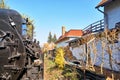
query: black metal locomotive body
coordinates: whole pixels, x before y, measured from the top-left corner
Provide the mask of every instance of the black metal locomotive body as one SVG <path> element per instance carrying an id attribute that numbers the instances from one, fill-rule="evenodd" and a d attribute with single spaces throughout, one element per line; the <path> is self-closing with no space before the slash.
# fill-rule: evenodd
<path id="1" fill-rule="evenodd" d="M 23 20 L 21 16 L 17 11 L 8 9 L 0 9 L 0 80 L 28 80 L 32 79 L 37 80 L 39 79 L 38 74 L 40 70 L 40 64 L 39 58 L 40 54 L 40 45 L 35 42 L 28 40 L 30 39 L 24 39 L 23 41 L 22 32 L 22 28 Z M 37 75 L 38 76 L 34 75 L 34 78 L 30 76 L 32 76 L 30 71 L 32 71 L 32 69 L 37 69 Z M 36 67 L 34 67 L 34 61 L 37 60 L 39 65 Z M 28 77 L 28 73 L 30 74 Z"/>

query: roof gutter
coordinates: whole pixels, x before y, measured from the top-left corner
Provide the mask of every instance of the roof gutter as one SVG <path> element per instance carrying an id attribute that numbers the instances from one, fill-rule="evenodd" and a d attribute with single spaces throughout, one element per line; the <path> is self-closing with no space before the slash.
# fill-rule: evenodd
<path id="1" fill-rule="evenodd" d="M 104 19 L 106 23 L 105 26 L 104 30 L 105 29 L 108 29 L 108 14 L 103 11 L 99 9 L 101 7 L 99 6 L 95 8 L 97 9 L 97 10 L 103 14 L 105 19 Z"/>

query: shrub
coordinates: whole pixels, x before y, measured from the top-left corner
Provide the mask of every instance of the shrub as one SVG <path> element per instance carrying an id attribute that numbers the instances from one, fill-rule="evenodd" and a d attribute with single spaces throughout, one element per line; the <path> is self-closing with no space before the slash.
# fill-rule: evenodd
<path id="1" fill-rule="evenodd" d="M 61 47 L 57 48 L 56 51 L 55 62 L 58 67 L 63 69 L 65 62 L 64 55 L 65 53 L 63 48 Z"/>

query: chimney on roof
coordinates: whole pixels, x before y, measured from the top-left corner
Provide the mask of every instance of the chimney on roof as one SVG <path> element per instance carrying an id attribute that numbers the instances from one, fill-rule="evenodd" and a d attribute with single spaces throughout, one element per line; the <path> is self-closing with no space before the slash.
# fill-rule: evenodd
<path id="1" fill-rule="evenodd" d="M 62 26 L 62 37 L 64 35 L 66 31 L 64 26 Z"/>

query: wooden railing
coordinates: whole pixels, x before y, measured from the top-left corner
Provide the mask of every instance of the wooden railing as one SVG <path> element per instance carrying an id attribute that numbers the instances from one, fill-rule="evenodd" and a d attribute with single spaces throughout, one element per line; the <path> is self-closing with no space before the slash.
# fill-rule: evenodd
<path id="1" fill-rule="evenodd" d="M 100 20 L 96 22 L 91 24 L 85 28 L 83 29 L 84 33 L 85 34 L 94 33 L 95 32 L 99 32 L 104 30 L 104 19 L 103 19 L 101 20 Z"/>

